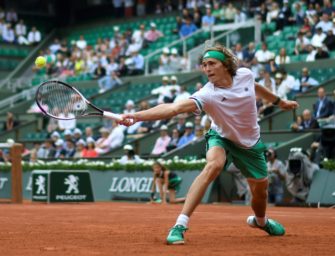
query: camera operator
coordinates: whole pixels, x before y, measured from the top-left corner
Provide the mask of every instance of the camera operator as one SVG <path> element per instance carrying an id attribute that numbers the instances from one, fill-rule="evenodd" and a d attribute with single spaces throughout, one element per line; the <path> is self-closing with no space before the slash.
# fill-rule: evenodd
<path id="1" fill-rule="evenodd" d="M 269 196 L 268 195 L 269 201 L 269 203 L 273 203 L 277 204 L 282 202 L 283 201 L 284 191 L 284 185 L 286 173 L 286 170 L 284 165 L 282 161 L 278 160 L 277 157 L 276 153 L 274 149 L 268 149 L 266 153 L 267 159 L 267 166 L 268 172 L 269 186 L 268 190 Z"/>

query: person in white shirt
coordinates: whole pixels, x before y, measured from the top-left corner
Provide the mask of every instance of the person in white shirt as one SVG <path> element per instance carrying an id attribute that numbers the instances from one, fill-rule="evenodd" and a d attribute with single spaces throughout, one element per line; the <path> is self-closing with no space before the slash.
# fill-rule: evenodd
<path id="1" fill-rule="evenodd" d="M 83 35 L 80 35 L 79 39 L 76 43 L 76 46 L 81 50 L 82 50 L 86 49 L 87 45 L 87 41 L 85 40 Z"/>
<path id="2" fill-rule="evenodd" d="M 204 111 L 212 118 L 211 128 L 206 135 L 207 143 L 206 165 L 200 175 L 196 178 L 191 186 L 181 213 L 177 219 L 176 224 L 170 231 L 167 238 L 167 244 L 184 244 L 184 234 L 187 228 L 190 217 L 202 198 L 208 186 L 220 173 L 226 167 L 233 161 L 247 178 L 252 194 L 251 206 L 255 214 L 247 219 L 249 226 L 263 230 L 272 236 L 280 236 L 285 234 L 285 228 L 279 223 L 266 217 L 267 191 L 268 184 L 266 162 L 264 155 L 265 146 L 260 139 L 260 128 L 257 121 L 256 94 L 285 110 L 290 110 L 298 107 L 298 103 L 294 101 L 287 101 L 281 99 L 254 81 L 254 77 L 248 68 L 238 68 L 237 59 L 230 50 L 220 45 L 205 49 L 201 62 L 203 71 L 209 80 L 203 88 L 195 93 L 188 99 L 168 104 L 161 104 L 147 110 L 121 116 L 122 120 L 118 123 L 129 126 L 138 121 L 162 120 L 169 119 L 181 113 L 192 112 L 199 114 Z"/>
<path id="3" fill-rule="evenodd" d="M 168 133 L 168 128 L 166 125 L 162 125 L 160 128 L 160 137 L 158 137 L 151 153 L 153 155 L 160 155 L 166 152 L 167 152 L 167 148 L 171 140 L 171 138 Z"/>
<path id="4" fill-rule="evenodd" d="M 121 158 L 120 157 L 119 163 L 123 165 L 130 164 L 139 164 L 144 162 L 143 158 L 142 160 L 138 155 L 135 154 L 134 148 L 130 145 L 128 144 L 124 146 L 123 149 L 125 153 Z"/>
<path id="5" fill-rule="evenodd" d="M 26 25 L 25 25 L 23 20 L 21 19 L 15 26 L 15 30 L 16 36 L 26 36 L 27 32 L 27 30 Z"/>
<path id="6" fill-rule="evenodd" d="M 267 49 L 267 45 L 264 41 L 261 46 L 261 49 L 257 50 L 255 54 L 255 58 L 256 58 L 258 62 L 263 64 L 268 62 L 272 59 L 274 58 L 275 54 Z"/>
<path id="7" fill-rule="evenodd" d="M 13 29 L 11 25 L 11 24 L 8 23 L 5 27 L 2 32 L 2 37 L 4 42 L 10 43 L 14 43 L 15 39 L 15 34 Z"/>
<path id="8" fill-rule="evenodd" d="M 32 27 L 32 29 L 28 34 L 28 38 L 29 44 L 33 44 L 34 45 L 38 44 L 41 40 L 41 35 L 40 31 L 37 30 L 36 27 Z"/>
<path id="9" fill-rule="evenodd" d="M 326 37 L 326 35 L 327 34 L 323 33 L 322 28 L 318 28 L 317 27 L 316 32 L 313 36 L 311 40 L 311 44 L 315 47 L 319 47 L 317 46 L 322 45 L 323 42 Z"/>
<path id="10" fill-rule="evenodd" d="M 58 128 L 61 130 L 71 130 L 75 128 L 76 128 L 76 121 L 75 117 L 73 113 L 68 113 L 64 112 L 66 113 L 61 113 L 59 114 L 59 118 L 73 118 L 69 120 L 58 120 Z"/>

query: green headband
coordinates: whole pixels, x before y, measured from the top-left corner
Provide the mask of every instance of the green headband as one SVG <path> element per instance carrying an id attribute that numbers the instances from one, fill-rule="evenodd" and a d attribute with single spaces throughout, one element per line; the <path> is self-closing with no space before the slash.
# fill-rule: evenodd
<path id="1" fill-rule="evenodd" d="M 208 51 L 204 54 L 203 59 L 212 58 L 222 61 L 222 62 L 225 61 L 226 57 L 225 56 L 222 52 L 216 51 Z"/>

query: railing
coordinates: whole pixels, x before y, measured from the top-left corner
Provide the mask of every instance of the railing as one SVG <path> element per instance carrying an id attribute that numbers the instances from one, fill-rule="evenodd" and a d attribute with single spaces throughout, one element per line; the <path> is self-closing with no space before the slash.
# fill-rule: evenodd
<path id="1" fill-rule="evenodd" d="M 52 32 L 48 34 L 40 44 L 32 50 L 28 56 L 22 61 L 20 63 L 5 79 L 1 80 L 0 81 L 0 90 L 4 88 L 7 88 L 15 92 L 16 89 L 20 88 L 24 88 L 23 84 L 24 85 L 27 85 L 31 80 L 32 79 L 22 78 L 14 78 L 27 71 L 27 67 L 30 65 L 32 58 L 37 56 L 39 51 L 47 46 L 56 33 L 56 30 L 53 30 Z"/>
<path id="2" fill-rule="evenodd" d="M 254 37 L 253 39 L 249 38 L 249 41 L 253 41 L 256 43 L 260 42 L 261 38 L 260 29 L 260 23 L 255 20 L 249 20 L 243 23 L 234 23 L 221 25 L 217 25 L 212 27 L 211 33 L 213 36 L 213 32 L 218 31 L 227 31 L 215 37 L 210 37 L 209 42 L 211 45 L 220 40 L 223 38 L 225 39 L 225 46 L 229 48 L 231 46 L 231 42 L 233 37 L 240 29 L 245 28 L 254 27 L 255 29 L 254 33 Z M 188 54 L 191 69 L 196 69 L 197 67 L 198 62 L 199 58 L 204 50 L 205 46 L 205 42 L 189 51 Z"/>
<path id="3" fill-rule="evenodd" d="M 34 88 L 27 89 L 15 95 L 5 99 L 0 102 L 0 109 L 13 107 L 15 103 L 21 100 L 30 100 L 34 98 L 37 88 L 38 87 L 32 87 Z"/>
<path id="4" fill-rule="evenodd" d="M 199 57 L 204 47 L 204 43 L 188 51 L 187 46 L 187 39 L 192 38 L 197 35 L 204 32 L 210 32 L 210 38 L 207 39 L 212 42 L 216 41 L 226 36 L 227 37 L 226 42 L 226 46 L 229 47 L 230 45 L 230 40 L 229 36 L 231 35 L 239 29 L 243 28 L 254 27 L 255 29 L 254 36 L 253 40 L 257 43 L 260 42 L 261 37 L 261 33 L 260 24 L 257 20 L 252 19 L 242 23 L 233 23 L 218 25 L 213 26 L 208 29 L 199 29 L 195 32 L 190 35 L 173 42 L 169 44 L 164 46 L 164 47 L 170 48 L 181 43 L 183 44 L 183 56 L 188 56 L 190 62 L 190 59 L 193 59 L 191 62 L 191 68 L 194 68 L 194 59 Z M 150 58 L 156 55 L 161 53 L 163 49 L 158 49 L 144 57 L 145 63 L 145 75 L 149 75 L 149 66 Z M 216 37 L 214 37 L 214 32 L 221 31 L 230 30 Z"/>

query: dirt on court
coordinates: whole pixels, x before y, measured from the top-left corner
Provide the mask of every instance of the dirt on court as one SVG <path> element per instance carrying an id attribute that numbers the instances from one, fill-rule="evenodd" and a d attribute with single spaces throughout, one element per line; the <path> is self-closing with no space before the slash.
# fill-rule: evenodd
<path id="1" fill-rule="evenodd" d="M 64 255 L 68 256 L 95 255 L 120 255 L 124 256 L 133 255 L 157 256 L 194 255 L 211 255 L 248 256 L 255 255 L 264 256 L 268 255 L 293 256 L 319 256 L 335 255 L 335 209 L 293 208 L 269 207 L 268 215 L 278 220 L 286 227 L 287 233 L 284 237 L 270 237 L 260 230 L 249 228 L 246 224 L 246 217 L 252 212 L 249 206 L 214 205 L 200 205 L 192 217 L 190 224 L 190 229 L 186 234 L 186 244 L 177 246 L 166 246 L 165 241 L 167 233 L 180 211 L 182 205 L 154 205 L 150 204 L 103 202 L 84 204 L 44 204 L 27 202 L 21 205 L 8 204 L 0 203 L 0 256 L 11 256 Z"/>

